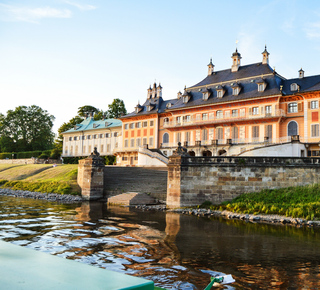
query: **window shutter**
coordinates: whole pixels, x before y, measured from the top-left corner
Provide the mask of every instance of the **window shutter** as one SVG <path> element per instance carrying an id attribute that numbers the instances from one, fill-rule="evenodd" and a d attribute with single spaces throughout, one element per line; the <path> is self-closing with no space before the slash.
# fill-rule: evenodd
<path id="1" fill-rule="evenodd" d="M 309 100 L 308 105 L 308 109 L 312 108 L 311 107 L 311 102 Z"/>
<path id="2" fill-rule="evenodd" d="M 298 112 L 304 111 L 303 110 L 303 103 L 298 103 Z"/>
<path id="3" fill-rule="evenodd" d="M 249 108 L 249 115 L 252 115 L 252 108 Z"/>

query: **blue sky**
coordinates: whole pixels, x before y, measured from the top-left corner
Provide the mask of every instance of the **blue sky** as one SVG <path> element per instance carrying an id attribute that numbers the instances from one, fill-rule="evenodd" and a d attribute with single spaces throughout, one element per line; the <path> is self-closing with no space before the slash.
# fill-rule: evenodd
<path id="1" fill-rule="evenodd" d="M 270 65 L 286 78 L 294 78 L 298 76 L 298 71 L 302 66 L 306 76 L 320 74 L 319 60 L 320 56 L 320 1 L 313 0 L 305 1 L 247 1 L 183 0 L 179 1 L 87 0 L 0 0 L 0 76 L 1 114 L 20 105 L 38 105 L 56 117 L 54 132 L 64 122 L 76 115 L 78 106 L 89 105 L 105 110 L 115 97 L 124 100 L 128 111 L 132 111 L 138 102 L 142 103 L 146 99 L 147 89 L 154 81 L 162 83 L 164 99 L 175 98 L 178 91 L 195 84 L 207 75 L 207 65 L 212 56 L 216 71 L 231 68 L 231 56 L 237 46 L 242 57 L 241 64 L 261 62 L 265 43 L 270 54 Z"/>

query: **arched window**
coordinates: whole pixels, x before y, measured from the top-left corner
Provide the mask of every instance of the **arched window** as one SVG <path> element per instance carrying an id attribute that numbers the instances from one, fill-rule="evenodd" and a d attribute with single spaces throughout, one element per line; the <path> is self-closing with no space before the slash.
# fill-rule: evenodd
<path id="1" fill-rule="evenodd" d="M 163 142 L 161 143 L 169 143 L 169 134 L 168 133 L 164 133 L 163 136 Z"/>
<path id="2" fill-rule="evenodd" d="M 288 124 L 287 131 L 288 129 L 288 136 L 298 135 L 298 124 L 294 121 L 290 121 Z"/>

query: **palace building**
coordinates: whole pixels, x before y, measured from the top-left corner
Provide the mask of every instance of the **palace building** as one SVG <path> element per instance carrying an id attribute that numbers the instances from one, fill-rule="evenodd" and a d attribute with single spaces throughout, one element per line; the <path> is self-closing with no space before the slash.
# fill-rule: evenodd
<path id="1" fill-rule="evenodd" d="M 286 79 L 269 66 L 269 53 L 266 48 L 262 53 L 262 62 L 241 66 L 241 56 L 237 49 L 231 56 L 232 60 L 231 67 L 225 70 L 215 71 L 212 59 L 208 65 L 208 73 L 206 77 L 195 85 L 185 88 L 183 93 L 179 92 L 176 98 L 165 101 L 162 97 L 162 86 L 155 84 L 148 89 L 146 101 L 142 105 L 138 104 L 135 108 L 134 112 L 122 117 L 123 146 L 116 151 L 118 165 L 148 165 L 138 160 L 143 159 L 143 155 L 153 154 L 154 159 L 163 155 L 170 156 L 177 147 L 179 141 L 192 156 L 217 156 L 221 155 L 238 156 L 318 156 L 320 147 L 319 124 L 320 75 L 305 77 L 302 68 L 298 73 L 298 77 L 294 79 Z"/>
<path id="2" fill-rule="evenodd" d="M 114 155 L 115 150 L 120 147 L 122 147 L 122 121 L 115 119 L 106 119 L 97 121 L 93 119 L 93 115 L 89 115 L 84 121 L 79 124 L 75 125 L 73 128 L 62 133 L 63 137 L 63 148 L 62 157 L 89 156 L 94 150 L 95 146 L 101 155 Z"/>

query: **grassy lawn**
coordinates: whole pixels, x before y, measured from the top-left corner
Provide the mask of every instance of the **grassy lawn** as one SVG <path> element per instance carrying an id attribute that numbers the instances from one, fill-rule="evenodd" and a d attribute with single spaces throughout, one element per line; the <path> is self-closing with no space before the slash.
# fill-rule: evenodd
<path id="1" fill-rule="evenodd" d="M 29 165 L 0 165 L 0 181 L 3 187 L 9 187 L 16 190 L 20 189 L 25 190 L 47 193 L 74 194 L 80 194 L 80 189 L 77 183 L 77 165 L 58 165 L 56 168 L 49 164 L 31 164 Z"/>
<path id="2" fill-rule="evenodd" d="M 260 192 L 244 194 L 229 202 L 224 202 L 220 205 L 216 206 L 210 206 L 211 209 L 226 210 L 239 213 L 262 214 L 276 214 L 299 218 L 304 218 L 310 220 L 320 220 L 320 184 L 315 184 L 313 185 L 270 190 L 264 190 Z"/>

